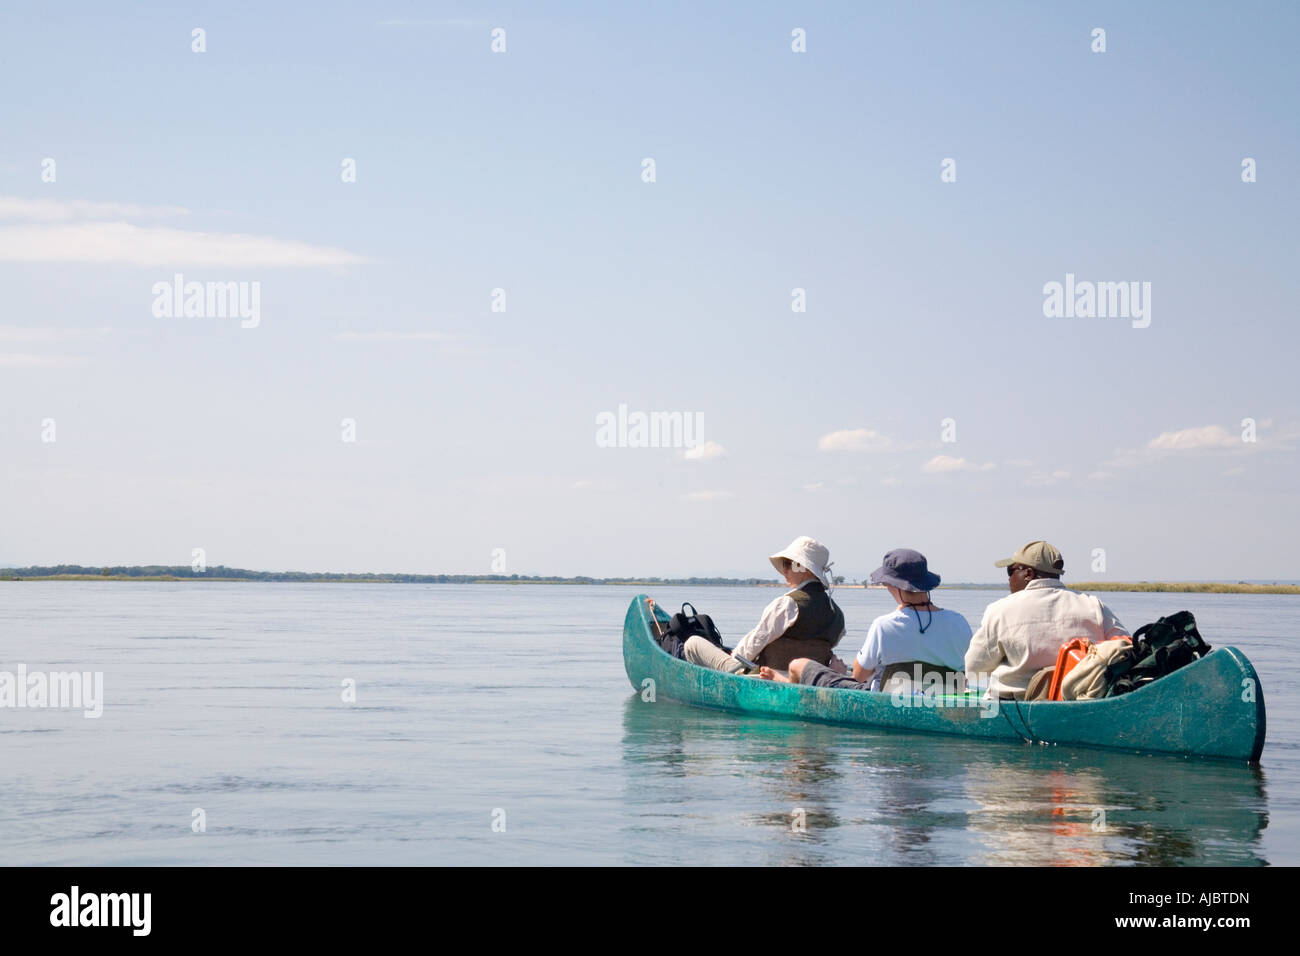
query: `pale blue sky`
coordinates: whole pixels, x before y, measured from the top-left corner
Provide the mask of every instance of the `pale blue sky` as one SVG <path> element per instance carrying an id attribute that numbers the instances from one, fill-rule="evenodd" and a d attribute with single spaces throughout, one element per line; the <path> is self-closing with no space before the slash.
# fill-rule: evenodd
<path id="1" fill-rule="evenodd" d="M 268 569 L 486 571 L 497 547 L 513 573 L 762 575 L 766 555 L 802 532 L 824 540 L 843 573 L 860 578 L 893 546 L 919 547 L 949 580 L 994 580 L 992 562 L 1033 537 L 1060 545 L 1074 578 L 1298 578 L 1300 413 L 1295 374 L 1300 154 L 1295 4 L 680 4 L 380 5 L 138 4 L 127 14 L 84 3 L 0 12 L 0 69 L 6 90 L 0 158 L 0 563 L 185 563 L 202 546 L 209 562 Z M 722 455 L 694 461 L 671 449 L 597 448 L 595 417 L 622 404 L 634 410 L 698 412 Z M 1135 330 L 1125 318 L 1045 319 L 1042 286 L 1070 272 L 1082 279 L 1152 283 L 1151 327 Z M 153 316 L 151 286 L 179 272 L 189 280 L 261 282 L 261 322 Z M 859 450 L 818 450 L 823 437 L 844 430 Z M 340 442 L 340 419 L 356 419 L 358 442 Z M 807 289 L 807 313 L 790 311 L 793 287 Z M 1096 547 L 1107 549 L 1106 575 L 1087 568 Z M 1257 160 L 1258 182 L 1241 182 L 1242 158 Z M 506 53 L 490 52 L 492 28 L 506 29 Z M 357 182 L 340 182 L 343 158 L 356 158 Z M 793 28 L 807 30 L 807 53 L 790 51 Z M 1258 442 L 1239 441 L 1245 417 L 1256 419 Z M 1092 28 L 1106 29 L 1106 53 L 1090 51 Z M 191 52 L 192 28 L 206 29 L 207 52 Z M 957 420 L 957 442 L 939 441 L 945 417 Z M 939 181 L 944 158 L 956 159 L 957 182 Z M 641 181 L 642 158 L 656 160 L 656 182 Z M 489 311 L 496 287 L 506 289 L 507 311 Z M 42 420 L 53 418 L 58 441 L 41 442 Z M 56 160 L 56 181 L 41 182 L 44 158 Z"/>

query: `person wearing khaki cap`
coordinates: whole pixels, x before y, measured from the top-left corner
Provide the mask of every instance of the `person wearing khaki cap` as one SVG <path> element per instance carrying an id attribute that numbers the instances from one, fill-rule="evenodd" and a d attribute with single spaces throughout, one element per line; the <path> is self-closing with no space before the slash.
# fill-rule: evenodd
<path id="1" fill-rule="evenodd" d="M 1130 635 L 1111 610 L 1096 597 L 1071 590 L 1061 582 L 1065 563 L 1058 549 L 1045 541 L 1033 541 L 1020 548 L 1012 557 L 995 562 L 995 566 L 1007 568 L 1010 595 L 991 603 L 985 610 L 980 627 L 973 636 L 964 660 L 968 681 L 975 682 L 980 674 L 990 674 L 987 697 L 1023 699 L 1031 678 L 1039 669 L 1054 665 L 1060 646 L 1073 638 L 1085 638 L 1095 643 Z"/>
<path id="2" fill-rule="evenodd" d="M 829 550 L 812 537 L 800 536 L 784 549 L 769 557 L 770 564 L 780 573 L 791 590 L 770 602 L 756 626 L 738 642 L 731 656 L 702 637 L 691 636 L 683 647 L 684 658 L 693 664 L 733 673 L 747 671 L 739 656 L 758 665 L 785 670 L 793 659 L 805 657 L 827 665 L 832 664 L 833 650 L 845 632 L 845 616 L 828 594 L 833 583 Z"/>

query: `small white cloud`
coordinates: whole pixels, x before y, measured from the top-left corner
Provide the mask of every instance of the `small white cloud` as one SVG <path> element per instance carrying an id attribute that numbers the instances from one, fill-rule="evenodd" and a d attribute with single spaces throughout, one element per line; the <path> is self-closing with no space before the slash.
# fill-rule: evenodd
<path id="1" fill-rule="evenodd" d="M 341 249 L 293 240 L 232 233 L 211 233 L 133 224 L 126 219 L 155 219 L 187 215 L 190 210 L 179 206 L 150 206 L 128 203 L 77 200 L 35 199 L 8 196 L 0 197 L 0 220 L 23 223 L 0 227 L 0 261 L 116 263 L 145 267 L 229 267 L 233 268 L 338 266 L 368 262 L 366 258 Z"/>
<path id="2" fill-rule="evenodd" d="M 302 241 L 238 234 L 194 232 L 165 227 L 139 226 L 124 222 L 81 222 L 55 225 L 25 225 L 0 227 L 0 261 L 110 263 L 145 267 L 242 268 L 321 267 L 366 263 L 366 258 L 335 247 L 313 245 Z"/>
<path id="3" fill-rule="evenodd" d="M 880 484 L 888 486 L 894 486 L 901 485 L 903 481 L 899 478 L 890 476 L 882 479 Z"/>
<path id="4" fill-rule="evenodd" d="M 1009 466 L 1020 468 L 1026 468 L 1033 467 L 1035 461 L 1028 459 L 1014 459 L 1007 462 Z"/>
<path id="5" fill-rule="evenodd" d="M 822 436 L 818 439 L 818 450 L 823 451 L 881 451 L 893 446 L 889 437 L 870 429 L 851 429 L 835 431 Z"/>
<path id="6" fill-rule="evenodd" d="M 802 486 L 803 490 L 811 492 L 821 490 L 824 486 L 824 482 L 814 482 L 805 484 Z"/>
<path id="7" fill-rule="evenodd" d="M 1233 477 L 1243 475 L 1245 472 L 1245 468 L 1241 466 L 1235 466 L 1224 471 L 1224 475 Z"/>
<path id="8" fill-rule="evenodd" d="M 17 353 L 0 353 L 0 367 L 13 368 L 67 368 L 83 366 L 89 361 L 85 357 L 73 356 L 47 356 Z"/>
<path id="9" fill-rule="evenodd" d="M 1184 451 L 1218 447 L 1236 447 L 1242 444 L 1239 436 L 1231 434 L 1220 425 L 1209 425 L 1202 427 L 1162 433 L 1148 443 L 1147 447 L 1156 450 Z"/>
<path id="10" fill-rule="evenodd" d="M 29 342 L 47 342 L 101 340 L 112 331 L 110 327 L 86 328 L 0 325 L 0 341 Z"/>
<path id="11" fill-rule="evenodd" d="M 1068 471 L 1060 470 L 1049 472 L 1033 472 L 1026 480 L 1026 485 L 1042 486 L 1051 485 L 1069 478 L 1070 474 Z"/>
<path id="12" fill-rule="evenodd" d="M 725 456 L 726 452 L 724 447 L 716 442 L 710 440 L 685 450 L 683 457 L 688 460 L 709 460 Z"/>
<path id="13" fill-rule="evenodd" d="M 34 222 L 45 222 L 139 218 L 161 218 L 187 215 L 190 210 L 179 206 L 150 206 L 126 203 L 88 201 L 82 200 L 29 199 L 9 196 L 0 196 L 0 220 L 16 220 Z"/>
<path id="14" fill-rule="evenodd" d="M 682 496 L 684 500 L 698 502 L 724 500 L 733 497 L 732 493 L 727 491 L 711 490 L 705 490 L 701 491 L 691 492 Z"/>
<path id="15" fill-rule="evenodd" d="M 580 479 L 573 483 L 572 488 L 578 490 L 590 489 L 595 486 L 593 480 L 584 479 Z"/>
<path id="16" fill-rule="evenodd" d="M 377 25 L 384 27 L 456 27 L 461 28 L 486 26 L 489 22 L 465 19 L 390 19 L 378 21 Z"/>
<path id="17" fill-rule="evenodd" d="M 997 466 L 992 462 L 981 464 L 971 462 L 966 459 L 942 455 L 938 455 L 926 462 L 922 467 L 923 471 L 929 473 L 964 472 L 971 472 L 988 471 L 993 469 Z"/>
<path id="18" fill-rule="evenodd" d="M 431 341 L 446 342 L 455 341 L 457 337 L 450 333 L 431 331 L 422 332 L 384 331 L 372 332 L 344 332 L 336 333 L 333 338 L 339 341 Z"/>

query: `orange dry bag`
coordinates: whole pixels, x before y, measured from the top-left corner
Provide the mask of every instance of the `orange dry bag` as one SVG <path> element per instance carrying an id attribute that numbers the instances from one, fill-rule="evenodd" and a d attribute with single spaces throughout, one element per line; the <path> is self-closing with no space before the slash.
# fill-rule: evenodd
<path id="1" fill-rule="evenodd" d="M 1066 675 L 1081 661 L 1086 657 L 1091 642 L 1083 638 L 1075 638 L 1063 644 L 1060 648 L 1049 688 L 1048 700 L 1055 701 L 1061 701 L 1061 686 Z"/>

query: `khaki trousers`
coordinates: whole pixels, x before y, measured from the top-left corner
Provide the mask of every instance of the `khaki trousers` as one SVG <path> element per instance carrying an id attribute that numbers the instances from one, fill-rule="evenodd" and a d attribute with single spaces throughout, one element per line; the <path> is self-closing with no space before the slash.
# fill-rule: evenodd
<path id="1" fill-rule="evenodd" d="M 743 665 L 715 645 L 700 636 L 690 636 L 682 648 L 686 660 L 694 664 L 731 673 L 742 673 L 745 669 Z"/>

